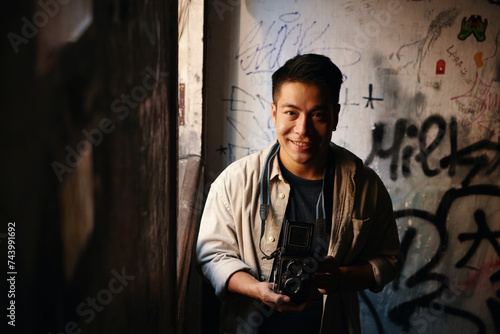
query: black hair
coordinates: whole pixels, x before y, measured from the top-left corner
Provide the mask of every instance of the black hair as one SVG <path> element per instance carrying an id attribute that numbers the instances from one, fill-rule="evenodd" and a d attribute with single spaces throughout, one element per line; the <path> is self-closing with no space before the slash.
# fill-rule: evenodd
<path id="1" fill-rule="evenodd" d="M 331 94 L 332 102 L 337 105 L 339 99 L 340 89 L 343 82 L 343 77 L 340 70 L 328 57 L 317 54 L 306 54 L 302 55 L 298 55 L 290 59 L 281 67 L 272 74 L 272 95 L 274 102 L 277 102 L 278 95 L 282 85 L 287 82 L 297 82 L 326 87 Z"/>

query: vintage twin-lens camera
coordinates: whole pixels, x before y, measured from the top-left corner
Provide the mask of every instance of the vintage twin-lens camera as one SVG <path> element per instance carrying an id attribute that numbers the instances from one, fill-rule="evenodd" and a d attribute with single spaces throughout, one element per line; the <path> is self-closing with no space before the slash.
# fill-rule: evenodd
<path id="1" fill-rule="evenodd" d="M 309 292 L 311 279 L 318 264 L 313 257 L 312 242 L 314 229 L 314 225 L 300 222 L 286 221 L 282 243 L 282 246 L 276 257 L 273 273 L 275 286 L 274 291 L 281 294 L 288 295 L 293 303 L 301 303 L 306 300 Z"/>

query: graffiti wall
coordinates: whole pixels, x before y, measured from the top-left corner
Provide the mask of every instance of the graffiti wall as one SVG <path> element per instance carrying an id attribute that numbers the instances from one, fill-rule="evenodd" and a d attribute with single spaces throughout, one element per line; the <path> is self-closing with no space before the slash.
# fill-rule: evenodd
<path id="1" fill-rule="evenodd" d="M 271 74 L 288 59 L 297 54 L 313 52 L 329 56 L 343 72 L 340 121 L 332 140 L 354 152 L 380 175 L 389 190 L 394 204 L 405 263 L 400 277 L 378 294 L 360 292 L 362 324 L 365 333 L 500 333 L 500 125 L 500 2 L 492 0 L 466 1 L 413 1 L 401 0 L 379 1 L 270 1 L 216 0 L 207 2 L 207 144 L 206 148 L 208 180 L 212 179 L 229 163 L 267 146 L 275 137 L 271 116 Z"/>

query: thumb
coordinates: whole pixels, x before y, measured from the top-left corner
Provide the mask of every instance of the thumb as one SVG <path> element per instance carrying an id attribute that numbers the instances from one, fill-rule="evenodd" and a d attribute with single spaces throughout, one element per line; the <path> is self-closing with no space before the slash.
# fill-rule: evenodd
<path id="1" fill-rule="evenodd" d="M 266 291 L 264 291 L 263 298 L 262 298 L 265 303 L 269 303 L 277 305 L 281 305 L 281 304 L 290 302 L 290 297 L 285 295 L 280 294 L 273 291 L 276 286 L 274 283 L 269 283 L 268 282 Z"/>

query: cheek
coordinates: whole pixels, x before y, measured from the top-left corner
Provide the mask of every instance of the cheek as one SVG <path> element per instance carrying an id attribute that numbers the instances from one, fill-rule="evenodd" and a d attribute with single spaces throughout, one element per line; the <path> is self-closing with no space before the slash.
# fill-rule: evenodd
<path id="1" fill-rule="evenodd" d="M 279 132 L 283 132 L 286 127 L 286 123 L 280 120 L 275 118 L 274 123 L 275 126 L 277 131 Z"/>
<path id="2" fill-rule="evenodd" d="M 278 135 L 284 136 L 289 134 L 294 133 L 294 127 L 290 123 L 284 122 L 278 122 L 276 126 L 276 131 Z"/>
<path id="3" fill-rule="evenodd" d="M 325 126 L 317 127 L 316 129 L 318 134 L 326 140 L 327 139 L 332 136 L 333 127 L 329 125 L 323 125 Z"/>

